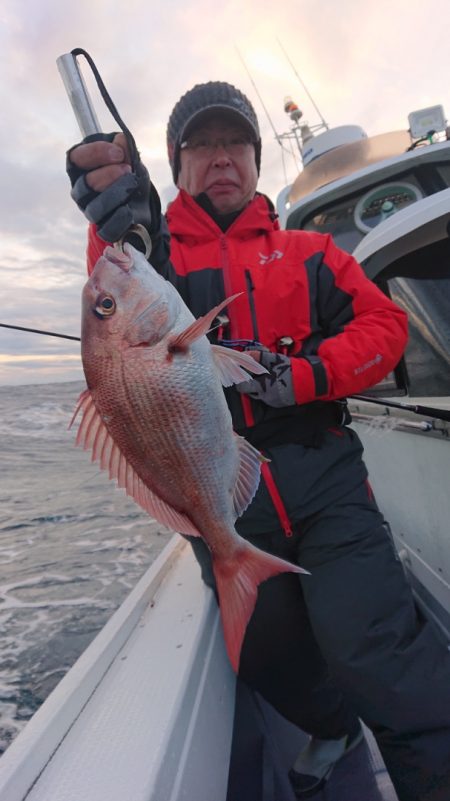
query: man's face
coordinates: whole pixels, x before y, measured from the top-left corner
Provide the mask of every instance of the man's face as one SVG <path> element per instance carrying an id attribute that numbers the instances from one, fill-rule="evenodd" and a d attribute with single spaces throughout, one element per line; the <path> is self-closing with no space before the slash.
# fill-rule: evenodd
<path id="1" fill-rule="evenodd" d="M 217 116 L 195 129 L 188 137 L 187 146 L 180 151 L 181 166 L 178 179 L 178 187 L 195 196 L 205 192 L 218 213 L 230 213 L 244 208 L 253 197 L 255 193 L 258 177 L 255 159 L 255 149 L 245 129 L 234 122 Z"/>

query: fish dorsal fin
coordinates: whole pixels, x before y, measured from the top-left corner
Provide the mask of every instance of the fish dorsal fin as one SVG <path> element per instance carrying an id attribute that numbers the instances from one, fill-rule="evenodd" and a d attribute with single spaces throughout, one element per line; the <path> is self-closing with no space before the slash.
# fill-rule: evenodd
<path id="1" fill-rule="evenodd" d="M 177 532 L 193 536 L 200 536 L 200 533 L 186 515 L 174 509 L 150 489 L 146 485 L 126 458 L 109 432 L 88 389 L 81 394 L 70 426 L 71 426 L 79 412 L 83 413 L 76 439 L 76 445 L 92 451 L 91 460 L 99 463 L 101 468 L 108 471 L 109 478 L 116 480 L 119 487 L 125 489 L 127 495 L 133 498 L 149 515 L 162 524 Z"/>
<path id="2" fill-rule="evenodd" d="M 260 374 L 269 372 L 251 356 L 248 353 L 232 350 L 226 347 L 218 345 L 211 345 L 214 361 L 219 374 L 222 385 L 226 387 L 249 380 L 249 373 Z"/>
<path id="3" fill-rule="evenodd" d="M 190 325 L 170 341 L 170 348 L 175 350 L 178 349 L 182 350 L 187 348 L 191 344 L 209 331 L 212 323 L 222 309 L 243 293 L 238 293 L 231 296 L 218 305 L 213 308 L 205 315 L 197 319 Z"/>
<path id="4" fill-rule="evenodd" d="M 261 463 L 265 458 L 249 442 L 239 435 L 235 435 L 239 452 L 239 456 L 240 462 L 238 475 L 235 486 L 233 497 L 234 510 L 236 517 L 241 516 L 252 500 L 257 490 L 260 481 Z"/>

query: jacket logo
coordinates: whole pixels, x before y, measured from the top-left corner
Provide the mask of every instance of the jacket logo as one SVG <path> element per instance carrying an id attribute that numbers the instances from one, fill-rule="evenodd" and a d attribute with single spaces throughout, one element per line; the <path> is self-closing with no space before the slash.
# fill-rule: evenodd
<path id="1" fill-rule="evenodd" d="M 284 253 L 279 250 L 275 250 L 269 255 L 265 255 L 261 253 L 258 254 L 260 258 L 259 265 L 265 265 L 275 260 L 283 258 Z"/>
<path id="2" fill-rule="evenodd" d="M 382 354 L 376 354 L 374 358 L 362 365 L 355 368 L 354 371 L 354 375 L 358 375 L 362 373 L 368 369 L 379 364 L 383 359 Z"/>

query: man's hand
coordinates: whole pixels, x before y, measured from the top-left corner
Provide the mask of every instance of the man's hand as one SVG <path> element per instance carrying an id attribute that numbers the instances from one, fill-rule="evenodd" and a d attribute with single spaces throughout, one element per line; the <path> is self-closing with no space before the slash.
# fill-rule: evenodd
<path id="1" fill-rule="evenodd" d="M 93 141 L 77 145 L 68 152 L 68 161 L 85 174 L 86 184 L 93 190 L 98 193 L 102 192 L 123 175 L 131 172 L 131 162 L 124 133 L 107 134 L 108 141 Z"/>
<path id="2" fill-rule="evenodd" d="M 81 143 L 68 151 L 66 168 L 72 187 L 71 195 L 88 220 L 96 224 L 99 236 L 106 242 L 119 241 L 131 226 L 139 223 L 149 230 L 151 222 L 150 207 L 150 181 L 147 170 L 139 160 L 136 171 L 132 172 L 129 154 L 124 134 L 118 134 L 97 134 L 87 138 Z"/>
<path id="3" fill-rule="evenodd" d="M 288 406 L 295 405 L 295 400 L 292 377 L 291 362 L 290 357 L 264 350 L 257 352 L 259 362 L 267 369 L 269 373 L 258 375 L 248 381 L 240 383 L 236 387 L 240 393 L 247 394 L 252 398 L 263 402 L 270 406 L 278 408 Z M 254 357 L 256 353 L 250 352 Z"/>

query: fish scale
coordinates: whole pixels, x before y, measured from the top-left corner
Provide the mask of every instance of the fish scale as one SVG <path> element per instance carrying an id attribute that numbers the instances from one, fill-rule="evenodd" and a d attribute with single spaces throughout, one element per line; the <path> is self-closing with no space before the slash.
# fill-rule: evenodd
<path id="1" fill-rule="evenodd" d="M 180 402 L 176 384 L 181 381 L 175 381 L 175 386 L 160 386 L 158 373 L 154 371 L 153 376 L 160 390 L 157 398 L 146 391 L 144 386 L 134 395 L 135 425 L 128 426 L 128 431 L 131 437 L 127 437 L 123 448 L 126 456 L 129 450 L 129 442 L 139 440 L 146 443 L 148 456 L 139 467 L 139 474 L 151 480 L 146 465 L 153 452 L 159 455 L 159 483 L 167 489 L 174 476 L 191 476 L 190 480 L 203 484 L 204 494 L 215 496 L 207 498 L 208 505 L 213 501 L 217 505 L 219 501 L 219 496 L 223 491 L 223 486 L 211 480 L 211 472 L 216 473 L 219 468 L 215 466 L 214 460 L 206 463 L 203 443 L 192 435 L 192 430 L 189 426 L 189 409 Z M 216 450 L 215 443 L 208 437 L 209 451 Z M 179 494 L 181 487 L 178 479 L 175 492 Z M 161 460 L 161 454 L 166 454 L 165 464 Z M 170 493 L 166 491 L 165 496 L 171 500 Z M 158 424 L 154 425 L 152 420 L 158 420 Z M 222 436 L 230 432 L 221 431 Z M 237 459 L 235 470 L 237 473 Z"/>
<path id="2" fill-rule="evenodd" d="M 231 418 L 222 388 L 248 379 L 250 373 L 265 373 L 265 369 L 247 354 L 211 345 L 205 335 L 221 309 L 236 298 L 230 298 L 196 321 L 173 286 L 158 275 L 141 254 L 126 244 L 122 253 L 108 246 L 98 261 L 83 291 L 82 358 L 88 389 L 81 396 L 76 410 L 82 414 L 76 442 L 92 452 L 92 456 L 127 493 L 159 522 L 182 533 L 202 537 L 211 551 L 226 645 L 232 667 L 237 671 L 244 634 L 256 602 L 258 583 L 282 572 L 306 573 L 302 568 L 256 549 L 238 535 L 233 523 L 251 502 L 258 487 L 262 456 L 247 442 L 233 433 Z"/>

